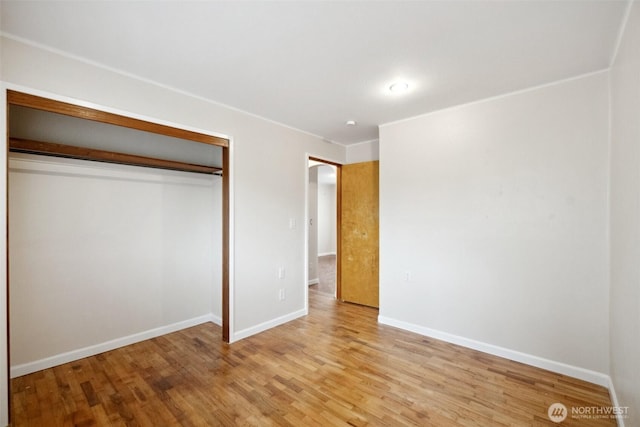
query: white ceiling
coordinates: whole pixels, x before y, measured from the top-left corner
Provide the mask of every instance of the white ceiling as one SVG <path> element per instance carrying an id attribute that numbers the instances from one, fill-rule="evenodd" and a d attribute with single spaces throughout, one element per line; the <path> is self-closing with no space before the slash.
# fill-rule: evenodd
<path id="1" fill-rule="evenodd" d="M 200 1 L 196 2 L 146 1 L 2 1 L 0 28 L 5 35 L 25 39 L 187 92 L 347 145 L 377 139 L 379 124 L 608 68 L 627 6 L 626 0 L 576 1 L 288 1 Z M 401 77 L 411 84 L 411 91 L 401 97 L 388 94 L 388 84 Z M 346 127 L 346 120 L 357 120 L 358 126 Z"/>

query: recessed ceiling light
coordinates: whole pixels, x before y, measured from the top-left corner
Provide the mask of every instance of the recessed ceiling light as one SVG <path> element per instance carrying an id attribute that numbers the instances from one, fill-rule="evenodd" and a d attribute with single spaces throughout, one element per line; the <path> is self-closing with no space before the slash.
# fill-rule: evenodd
<path id="1" fill-rule="evenodd" d="M 344 123 L 348 126 L 354 126 L 358 123 L 354 120 L 349 120 Z"/>
<path id="2" fill-rule="evenodd" d="M 390 85 L 389 87 L 389 91 L 393 93 L 398 94 L 406 92 L 409 88 L 409 87 L 408 83 L 401 81 L 400 82 L 396 82 Z"/>

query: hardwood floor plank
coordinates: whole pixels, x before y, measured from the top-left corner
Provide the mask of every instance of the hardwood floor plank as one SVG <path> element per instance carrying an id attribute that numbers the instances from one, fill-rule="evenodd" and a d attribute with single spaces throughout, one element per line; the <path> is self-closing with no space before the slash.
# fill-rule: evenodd
<path id="1" fill-rule="evenodd" d="M 329 295 L 310 290 L 310 315 L 230 345 L 223 343 L 220 328 L 212 324 L 205 324 L 39 372 L 12 379 L 12 426 L 328 426 L 554 426 L 547 416 L 548 405 L 559 401 L 569 408 L 583 406 L 609 407 L 611 403 L 607 389 L 572 378 L 378 324 L 376 309 L 337 302 Z M 562 426 L 614 426 L 615 419 L 574 419 L 568 417 Z"/>
<path id="2" fill-rule="evenodd" d="M 84 381 L 86 382 L 81 383 L 81 387 L 85 395 L 86 401 L 87 399 L 87 404 L 91 407 L 95 406 L 100 403 L 91 384 L 92 383 L 88 381 Z"/>

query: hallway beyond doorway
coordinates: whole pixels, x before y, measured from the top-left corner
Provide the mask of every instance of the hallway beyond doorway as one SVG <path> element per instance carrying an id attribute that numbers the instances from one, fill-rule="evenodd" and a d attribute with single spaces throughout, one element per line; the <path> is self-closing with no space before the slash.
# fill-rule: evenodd
<path id="1" fill-rule="evenodd" d="M 310 286 L 315 290 L 322 293 L 331 295 L 335 297 L 336 295 L 336 255 L 332 254 L 330 255 L 318 256 L 318 269 L 319 283 Z"/>

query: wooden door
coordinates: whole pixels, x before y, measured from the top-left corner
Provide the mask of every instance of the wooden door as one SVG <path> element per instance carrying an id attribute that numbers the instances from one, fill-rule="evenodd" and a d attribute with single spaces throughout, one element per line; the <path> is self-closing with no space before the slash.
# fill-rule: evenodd
<path id="1" fill-rule="evenodd" d="M 375 307 L 379 307 L 379 161 L 342 165 L 341 178 L 341 194 L 340 275 L 341 287 L 340 298 L 344 301 Z"/>

